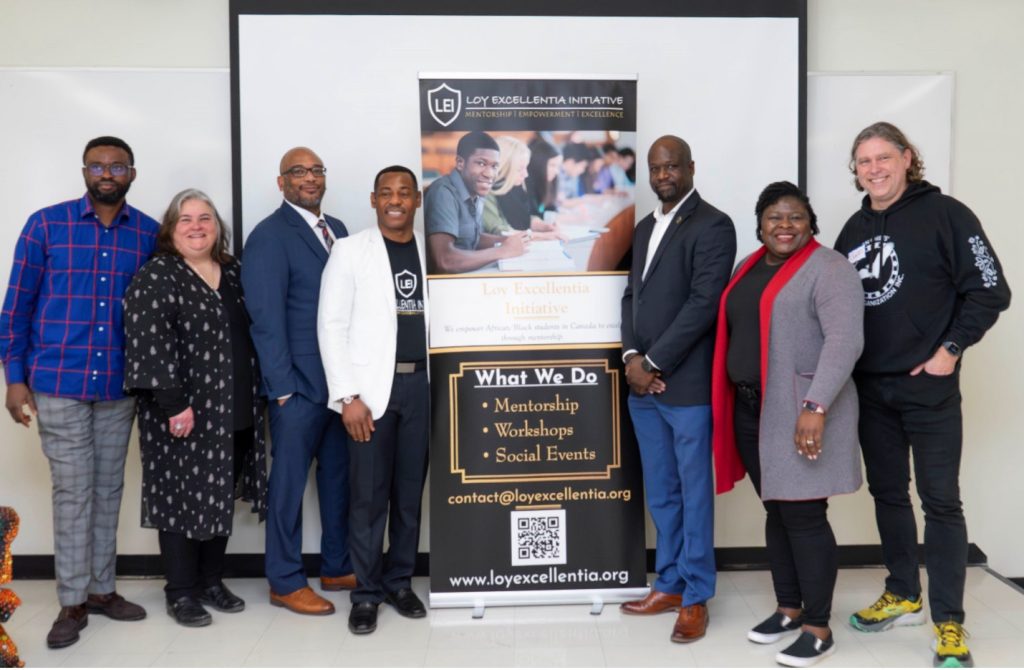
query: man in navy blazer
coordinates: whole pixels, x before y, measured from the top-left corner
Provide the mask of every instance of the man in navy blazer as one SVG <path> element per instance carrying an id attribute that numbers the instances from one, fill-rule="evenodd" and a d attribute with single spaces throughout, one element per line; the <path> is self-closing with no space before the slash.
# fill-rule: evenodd
<path id="1" fill-rule="evenodd" d="M 621 605 L 623 613 L 643 615 L 680 610 L 670 639 L 683 643 L 702 638 L 708 625 L 706 601 L 714 595 L 716 580 L 713 537 L 713 500 L 710 391 L 714 328 L 720 296 L 730 276 L 736 253 L 736 234 L 731 218 L 702 200 L 693 186 L 694 164 L 688 144 L 676 136 L 664 136 L 655 141 L 648 154 L 650 184 L 660 202 L 635 228 L 631 271 L 623 297 L 621 329 L 626 378 L 630 388 L 628 404 L 641 454 L 647 502 L 657 532 L 656 561 L 657 580 L 646 598 Z"/>
<path id="2" fill-rule="evenodd" d="M 260 363 L 262 386 L 269 399 L 272 465 L 269 481 L 265 565 L 272 604 L 303 614 L 333 614 L 334 606 L 309 588 L 302 561 L 302 501 L 312 459 L 317 459 L 316 473 L 322 533 L 320 578 L 322 590 L 352 589 L 356 584 L 348 549 L 349 460 L 344 426 L 327 407 L 328 393 L 317 340 L 317 313 L 322 272 L 334 241 L 348 234 L 342 221 L 321 213 L 321 202 L 326 189 L 324 162 L 309 148 L 297 147 L 288 151 L 281 160 L 277 183 L 285 198 L 280 208 L 258 224 L 245 242 L 242 267 L 242 280 L 248 312 L 252 320 L 251 333 Z"/>

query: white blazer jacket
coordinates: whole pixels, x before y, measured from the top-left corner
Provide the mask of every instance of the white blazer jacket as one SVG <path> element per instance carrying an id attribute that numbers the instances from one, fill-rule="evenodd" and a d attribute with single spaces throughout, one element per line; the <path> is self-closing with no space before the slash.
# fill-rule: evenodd
<path id="1" fill-rule="evenodd" d="M 341 398 L 358 395 L 371 411 L 373 419 L 380 419 L 387 407 L 396 365 L 397 321 L 394 279 L 384 239 L 378 227 L 374 226 L 336 241 L 322 275 L 317 328 L 320 352 L 328 386 L 328 408 L 340 413 L 342 409 Z M 422 271 L 418 281 L 423 281 L 424 311 L 424 324 L 429 335 L 424 249 L 423 240 L 418 232 L 413 232 Z"/>

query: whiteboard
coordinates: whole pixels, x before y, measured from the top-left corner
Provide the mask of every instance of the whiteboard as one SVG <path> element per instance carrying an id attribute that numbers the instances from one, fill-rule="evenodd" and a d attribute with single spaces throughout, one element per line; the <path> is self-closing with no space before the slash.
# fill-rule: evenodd
<path id="1" fill-rule="evenodd" d="M 855 189 L 848 166 L 852 141 L 862 129 L 877 121 L 887 121 L 899 127 L 921 153 L 926 167 L 925 178 L 948 194 L 950 190 L 954 81 L 953 73 L 808 73 L 807 192 L 818 217 L 822 243 L 831 247 L 844 223 L 860 206 L 863 193 Z"/>
<path id="2" fill-rule="evenodd" d="M 191 186 L 208 192 L 229 227 L 232 220 L 229 70 L 147 69 L 0 68 L 0 171 L 3 195 L 0 199 L 0 265 L 6 290 L 9 266 L 18 232 L 32 212 L 52 204 L 81 196 L 86 192 L 80 168 L 83 149 L 87 141 L 100 135 L 114 135 L 128 142 L 135 154 L 137 177 L 128 194 L 129 203 L 159 220 L 174 194 Z"/>

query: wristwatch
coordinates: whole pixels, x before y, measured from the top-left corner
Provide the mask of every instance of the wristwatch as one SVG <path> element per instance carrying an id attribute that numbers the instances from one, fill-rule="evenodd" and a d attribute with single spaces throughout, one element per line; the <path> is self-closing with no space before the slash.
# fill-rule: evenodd
<path id="1" fill-rule="evenodd" d="M 347 396 L 342 398 L 341 401 L 344 405 L 350 405 L 354 400 L 359 398 L 359 394 L 355 394 L 357 395 Z"/>
<path id="2" fill-rule="evenodd" d="M 656 369 L 645 355 L 641 363 L 641 367 L 645 372 L 649 373 L 653 373 L 657 371 L 657 367 Z"/>
<path id="3" fill-rule="evenodd" d="M 819 404 L 809 400 L 805 400 L 802 405 L 803 409 L 810 412 L 823 415 L 825 414 L 825 409 Z"/>
<path id="4" fill-rule="evenodd" d="M 962 348 L 956 343 L 950 340 L 942 343 L 942 347 L 948 351 L 952 355 L 956 357 L 960 356 L 962 352 Z"/>

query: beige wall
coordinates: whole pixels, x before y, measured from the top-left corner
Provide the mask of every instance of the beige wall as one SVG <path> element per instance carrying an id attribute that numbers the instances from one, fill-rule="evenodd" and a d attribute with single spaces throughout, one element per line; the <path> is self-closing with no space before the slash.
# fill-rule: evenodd
<path id="1" fill-rule="evenodd" d="M 1011 287 L 1024 286 L 1019 258 L 1024 256 L 1024 236 L 1017 232 L 1019 184 L 1024 173 L 1019 164 L 1024 148 L 1024 48 L 1019 35 L 1024 22 L 1024 4 L 1015 0 L 979 0 L 968 4 L 954 0 L 809 0 L 808 67 L 817 72 L 864 71 L 876 72 L 949 71 L 957 75 L 953 137 L 952 193 L 977 212 L 1004 264 Z M 228 0 L 90 0 L 0 0 L 0 66 L 111 67 L 228 67 Z M 1020 407 L 1024 362 L 1018 345 L 1024 317 L 1016 306 L 1003 316 L 992 334 L 967 354 L 963 379 L 966 424 L 962 484 L 971 540 L 988 553 L 992 567 L 1007 576 L 1024 576 L 1024 497 L 1016 484 L 1024 467 L 1024 408 Z M 0 422 L 5 453 L 17 453 L 18 472 L 0 470 L 0 503 L 17 505 L 27 520 L 15 549 L 20 553 L 51 553 L 48 518 L 48 477 L 35 434 Z M 719 546 L 748 546 L 762 543 L 762 519 L 748 486 L 718 500 L 716 534 Z M 841 544 L 878 543 L 869 495 L 865 491 L 833 500 L 831 517 Z M 137 527 L 137 447 L 133 444 L 120 534 L 120 548 L 123 553 L 155 553 L 154 535 Z M 260 551 L 261 530 L 246 521 L 231 544 L 231 551 Z M 7 501 L 2 491 L 15 478 L 37 482 L 29 492 Z M 3 235 L 14 235 L 21 222 L 0 222 Z M 316 551 L 315 535 L 306 530 L 306 551 Z M 6 273 L 8 259 L 0 259 L 0 272 Z"/>

